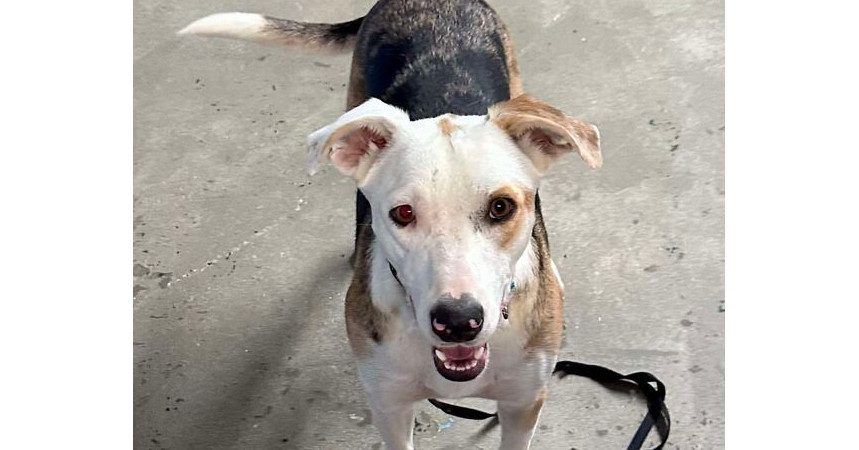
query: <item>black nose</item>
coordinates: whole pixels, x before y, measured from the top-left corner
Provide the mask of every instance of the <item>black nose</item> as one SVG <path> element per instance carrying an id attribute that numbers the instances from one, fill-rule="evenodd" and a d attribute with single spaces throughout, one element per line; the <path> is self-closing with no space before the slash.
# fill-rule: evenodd
<path id="1" fill-rule="evenodd" d="M 434 333 L 447 342 L 466 342 L 474 339 L 481 330 L 483 323 L 483 307 L 469 294 L 464 294 L 460 299 L 454 299 L 450 295 L 442 296 L 430 312 L 431 323 Z"/>

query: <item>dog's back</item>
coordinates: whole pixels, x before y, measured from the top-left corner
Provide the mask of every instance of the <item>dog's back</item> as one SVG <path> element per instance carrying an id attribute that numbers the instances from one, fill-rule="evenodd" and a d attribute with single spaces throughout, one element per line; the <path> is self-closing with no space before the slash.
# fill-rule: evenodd
<path id="1" fill-rule="evenodd" d="M 365 18 L 363 26 L 359 33 L 353 58 L 352 82 L 356 104 L 368 98 L 377 98 L 408 111 L 413 120 L 436 116 L 447 113 L 474 115 L 484 114 L 490 106 L 511 97 L 511 77 L 506 49 L 509 44 L 503 26 L 492 9 L 482 1 L 466 0 L 383 0 L 374 6 Z"/>

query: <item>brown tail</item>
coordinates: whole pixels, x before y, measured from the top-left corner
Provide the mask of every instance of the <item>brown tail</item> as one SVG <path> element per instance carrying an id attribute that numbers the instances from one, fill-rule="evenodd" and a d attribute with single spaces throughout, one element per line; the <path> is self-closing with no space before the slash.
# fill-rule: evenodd
<path id="1" fill-rule="evenodd" d="M 352 50 L 357 34 L 363 21 L 363 17 L 351 21 L 334 24 L 306 23 L 264 16 L 259 14 L 234 12 L 214 14 L 197 20 L 178 32 L 179 35 L 202 35 L 247 40 L 263 44 L 306 47 L 340 52 Z"/>

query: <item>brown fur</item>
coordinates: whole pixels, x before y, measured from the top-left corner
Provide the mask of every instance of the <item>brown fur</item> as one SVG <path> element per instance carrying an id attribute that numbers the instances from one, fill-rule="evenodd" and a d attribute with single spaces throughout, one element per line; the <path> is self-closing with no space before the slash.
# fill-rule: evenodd
<path id="1" fill-rule="evenodd" d="M 353 351 L 358 358 L 365 358 L 370 356 L 373 345 L 381 343 L 384 339 L 388 318 L 373 305 L 369 283 L 371 279 L 370 254 L 370 247 L 374 238 L 371 226 L 363 226 L 356 242 L 356 248 L 353 278 L 346 295 L 345 306 L 345 311 L 347 335 Z"/>
<path id="2" fill-rule="evenodd" d="M 547 236 L 541 215 L 537 206 L 537 221 L 532 233 L 532 241 L 538 259 L 534 282 L 517 288 L 515 297 L 510 300 L 510 324 L 526 337 L 525 351 L 529 354 L 542 353 L 546 352 L 557 355 L 560 349 L 564 322 L 563 305 L 564 299 L 562 290 L 552 270 Z"/>
<path id="3" fill-rule="evenodd" d="M 524 93 L 522 82 L 521 78 L 515 49 L 512 38 L 503 22 L 499 27 L 503 45 L 508 72 L 510 91 L 510 97 L 515 98 Z"/>
<path id="4" fill-rule="evenodd" d="M 520 233 L 529 213 L 533 210 L 534 198 L 534 194 L 524 190 L 517 186 L 510 185 L 499 188 L 490 195 L 491 200 L 501 197 L 510 198 L 515 204 L 516 211 L 513 217 L 499 224 L 495 227 L 500 234 L 500 246 L 504 249 L 509 249 L 515 241 L 515 239 Z"/>
<path id="5" fill-rule="evenodd" d="M 447 117 L 444 117 L 439 120 L 438 124 L 441 131 L 444 136 L 450 137 L 452 133 L 460 128 Z"/>
<path id="6" fill-rule="evenodd" d="M 560 110 L 550 105 L 538 100 L 529 94 L 524 94 L 513 98 L 510 100 L 493 106 L 491 115 L 493 118 L 503 119 L 506 117 L 525 116 L 534 116 L 554 122 L 563 123 L 569 118 Z M 502 120 L 500 123 L 511 123 Z"/>
<path id="7" fill-rule="evenodd" d="M 508 101 L 497 104 L 489 109 L 489 117 L 495 124 L 522 145 L 536 145 L 540 151 L 551 157 L 556 157 L 566 151 L 576 149 L 587 163 L 594 169 L 602 165 L 598 131 L 595 127 L 580 120 L 568 116 L 560 110 L 536 99 L 528 94 L 523 94 Z M 565 141 L 572 141 L 558 146 L 551 137 L 553 134 Z M 538 163 L 538 169 L 542 170 L 546 169 Z"/>

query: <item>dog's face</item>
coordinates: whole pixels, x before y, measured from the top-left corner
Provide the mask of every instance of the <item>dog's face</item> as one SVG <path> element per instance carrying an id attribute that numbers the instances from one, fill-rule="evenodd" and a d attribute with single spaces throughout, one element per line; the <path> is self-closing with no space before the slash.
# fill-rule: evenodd
<path id="1" fill-rule="evenodd" d="M 434 348 L 433 359 L 440 374 L 453 381 L 467 381 L 481 374 L 490 355 L 486 344 L 501 320 L 503 307 L 520 258 L 531 258 L 527 251 L 536 218 L 535 199 L 540 177 L 554 159 L 566 152 L 577 151 L 592 168 L 601 165 L 597 130 L 593 126 L 568 117 L 557 110 L 526 95 L 492 107 L 486 116 L 444 116 L 411 122 L 405 112 L 377 100 L 371 100 L 345 114 L 338 121 L 310 135 L 308 153 L 312 167 L 326 156 L 345 174 L 352 176 L 372 206 L 372 227 L 380 249 L 372 257 L 385 259 L 395 277 L 374 277 L 373 293 L 384 290 L 384 280 L 397 279 L 411 300 L 419 329 Z"/>

